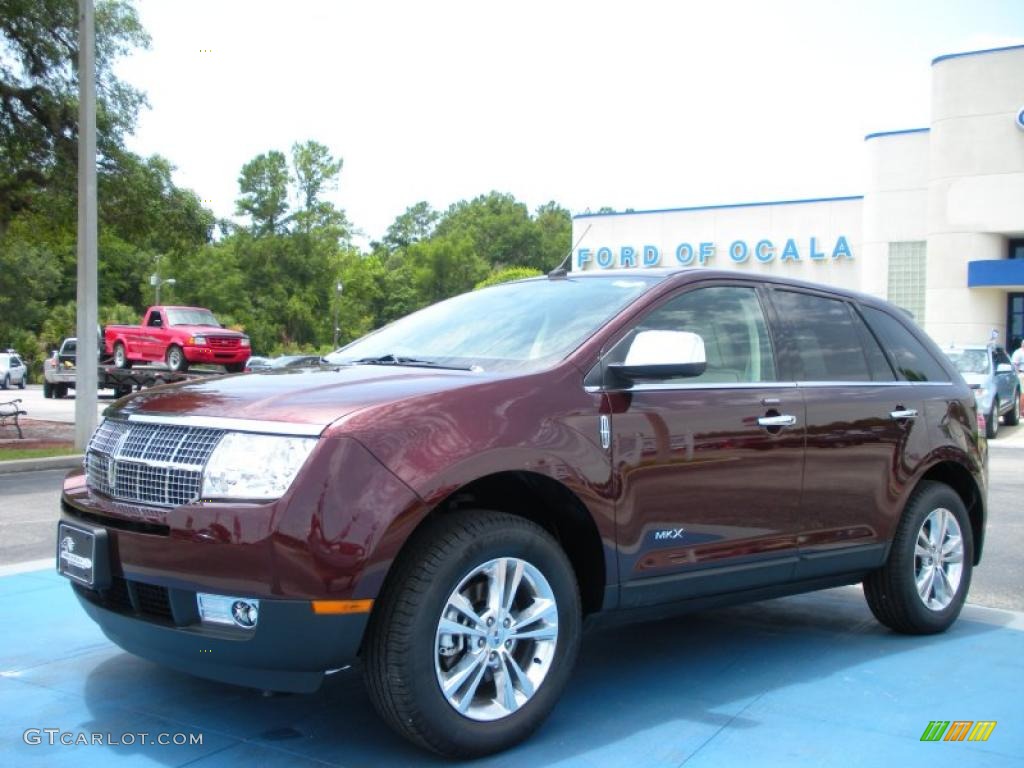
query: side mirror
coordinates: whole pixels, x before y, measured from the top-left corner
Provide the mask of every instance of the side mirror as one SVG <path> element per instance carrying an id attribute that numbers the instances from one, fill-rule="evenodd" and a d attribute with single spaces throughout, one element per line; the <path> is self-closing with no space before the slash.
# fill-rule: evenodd
<path id="1" fill-rule="evenodd" d="M 1001 363 L 996 366 L 996 373 L 999 374 L 1013 373 L 1014 369 L 1012 365 L 1004 363 Z"/>
<path id="2" fill-rule="evenodd" d="M 652 330 L 639 332 L 632 341 L 624 362 L 611 364 L 607 367 L 618 376 L 626 380 L 647 379 L 661 379 L 673 377 L 692 377 L 702 375 L 706 369 L 706 357 L 703 339 L 699 334 L 681 331 Z"/>

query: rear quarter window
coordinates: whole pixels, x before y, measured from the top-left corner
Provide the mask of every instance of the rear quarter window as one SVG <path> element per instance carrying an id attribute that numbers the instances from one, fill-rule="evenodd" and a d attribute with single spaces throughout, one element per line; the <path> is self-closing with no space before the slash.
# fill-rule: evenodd
<path id="1" fill-rule="evenodd" d="M 888 313 L 873 307 L 865 306 L 861 308 L 865 319 L 894 364 L 898 377 L 906 381 L 947 382 L 951 377 L 925 347 L 906 327 L 902 322 Z"/>

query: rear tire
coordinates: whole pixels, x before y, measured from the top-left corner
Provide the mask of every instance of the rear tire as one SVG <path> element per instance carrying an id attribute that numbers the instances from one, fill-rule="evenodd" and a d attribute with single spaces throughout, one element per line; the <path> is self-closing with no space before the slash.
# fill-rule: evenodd
<path id="1" fill-rule="evenodd" d="M 1006 414 L 1004 418 L 1006 426 L 1017 426 L 1020 420 L 1021 400 L 1021 394 L 1020 390 L 1015 390 L 1014 395 L 1014 402 L 1013 406 Z"/>
<path id="2" fill-rule="evenodd" d="M 169 370 L 176 372 L 186 372 L 189 364 L 181 348 L 176 345 L 171 345 L 168 349 L 165 356 L 165 362 Z"/>
<path id="3" fill-rule="evenodd" d="M 44 399 L 51 399 L 53 396 L 53 387 L 50 382 L 44 381 L 42 390 L 43 392 Z"/>
<path id="4" fill-rule="evenodd" d="M 241 363 L 237 363 L 225 364 L 225 368 L 228 373 L 242 373 L 245 369 L 245 362 Z"/>
<path id="5" fill-rule="evenodd" d="M 931 634 L 945 631 L 958 617 L 970 586 L 974 554 L 972 529 L 964 504 L 956 492 L 942 483 L 925 481 L 914 491 L 901 517 L 886 564 L 864 580 L 864 593 L 871 611 L 881 623 L 898 632 L 909 634 Z"/>
<path id="6" fill-rule="evenodd" d="M 438 516 L 425 522 L 396 563 L 374 608 L 364 645 L 364 676 L 371 700 L 381 717 L 399 734 L 419 745 L 447 757 L 469 758 L 503 750 L 527 738 L 547 718 L 569 679 L 579 648 L 582 607 L 575 575 L 563 550 L 547 531 L 526 519 L 499 512 L 467 510 Z"/>

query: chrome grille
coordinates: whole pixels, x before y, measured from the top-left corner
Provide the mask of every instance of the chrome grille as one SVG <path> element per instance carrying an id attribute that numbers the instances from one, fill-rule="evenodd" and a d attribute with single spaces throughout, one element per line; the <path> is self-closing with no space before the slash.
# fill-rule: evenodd
<path id="1" fill-rule="evenodd" d="M 99 426 L 91 439 L 86 455 L 87 484 L 90 489 L 117 499 L 161 506 L 173 506 L 189 503 L 200 496 L 203 467 L 223 435 L 225 430 L 177 425 L 134 423 L 107 419 Z"/>

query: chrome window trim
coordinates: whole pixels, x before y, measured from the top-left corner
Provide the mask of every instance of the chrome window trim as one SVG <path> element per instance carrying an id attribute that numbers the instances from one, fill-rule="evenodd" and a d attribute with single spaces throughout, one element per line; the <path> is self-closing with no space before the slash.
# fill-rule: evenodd
<path id="1" fill-rule="evenodd" d="M 162 416 L 146 414 L 132 414 L 127 417 L 128 422 L 178 426 L 215 428 L 229 431 L 262 434 L 310 437 L 319 437 L 328 425 L 300 424 L 278 421 L 185 415 L 169 416 Z M 115 415 L 110 419 L 116 421 L 125 421 Z"/>
<path id="2" fill-rule="evenodd" d="M 660 383 L 638 384 L 631 387 L 615 388 L 607 388 L 600 386 L 585 386 L 584 391 L 591 394 L 606 392 L 637 392 L 703 390 L 744 389 L 834 388 L 861 387 L 951 386 L 953 382 L 879 381 L 815 381 L 813 382 L 744 382 L 702 383 Z"/>
<path id="3" fill-rule="evenodd" d="M 734 389 L 788 389 L 797 387 L 797 382 L 736 382 L 706 383 L 681 383 L 659 382 L 636 384 L 631 387 L 615 388 L 607 388 L 599 386 L 585 386 L 584 390 L 589 393 L 610 392 L 664 391 Z"/>
<path id="4" fill-rule="evenodd" d="M 879 387 L 904 386 L 950 386 L 954 383 L 950 381 L 911 381 L 898 380 L 894 381 L 816 381 L 798 382 L 796 386 L 805 388 L 810 387 L 844 387 L 857 386 L 862 387 L 866 386 Z"/>

